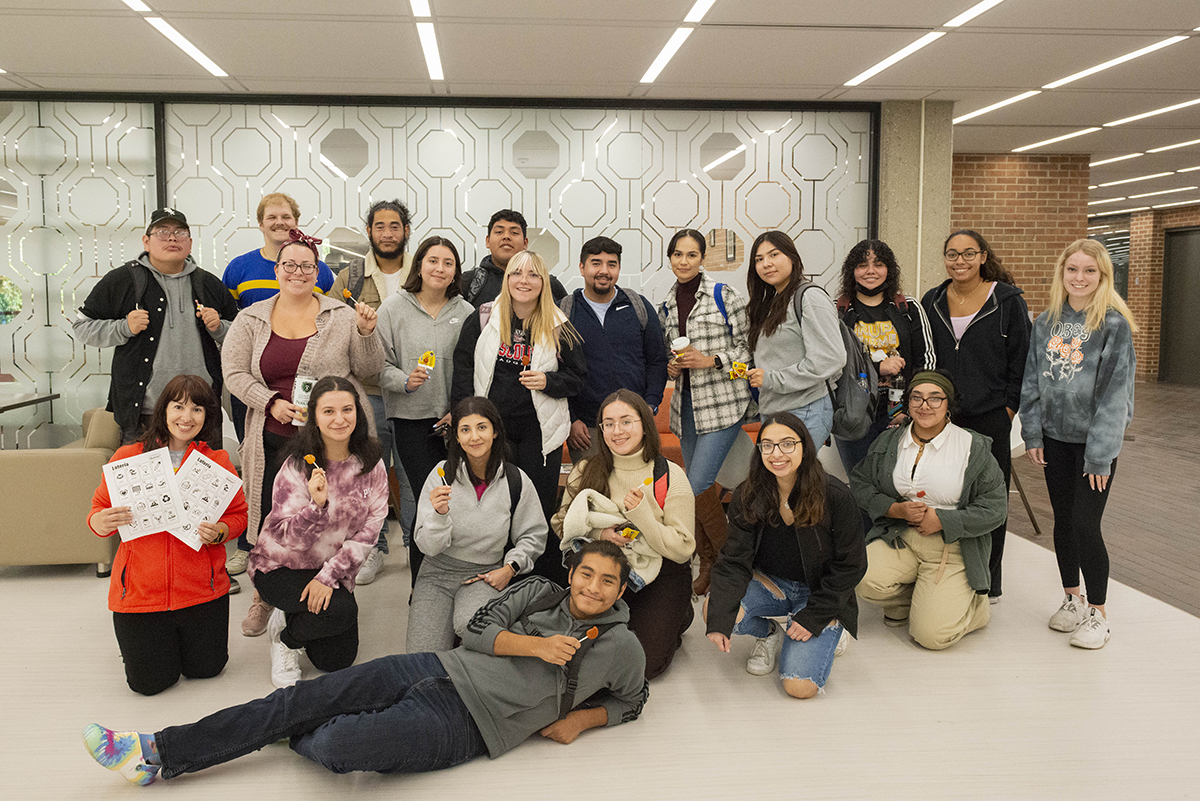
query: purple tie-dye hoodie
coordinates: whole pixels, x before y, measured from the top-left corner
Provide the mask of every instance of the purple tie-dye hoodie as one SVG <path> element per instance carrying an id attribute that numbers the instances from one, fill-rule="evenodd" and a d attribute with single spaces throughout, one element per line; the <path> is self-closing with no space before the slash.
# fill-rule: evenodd
<path id="1" fill-rule="evenodd" d="M 329 462 L 324 466 L 328 483 L 328 499 L 325 508 L 319 508 L 312 502 L 302 464 L 292 457 L 281 468 L 273 487 L 272 511 L 264 522 L 259 538 L 248 558 L 249 577 L 281 567 L 300 570 L 319 570 L 316 580 L 334 589 L 340 585 L 353 592 L 358 570 L 378 538 L 378 533 L 387 514 L 389 490 L 384 466 L 381 461 L 366 475 L 360 474 L 361 464 L 355 456 L 341 462 Z"/>

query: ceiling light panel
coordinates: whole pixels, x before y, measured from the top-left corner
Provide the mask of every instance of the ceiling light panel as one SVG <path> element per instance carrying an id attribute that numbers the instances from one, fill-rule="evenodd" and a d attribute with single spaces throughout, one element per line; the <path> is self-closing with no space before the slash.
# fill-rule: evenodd
<path id="1" fill-rule="evenodd" d="M 430 79 L 436 81 L 445 80 L 433 24 L 429 22 L 418 22 L 416 25 Z"/>
<path id="2" fill-rule="evenodd" d="M 697 24 L 698 25 L 717 0 L 697 0 L 683 21 L 686 23 Z"/>
<path id="3" fill-rule="evenodd" d="M 1071 75 L 1043 86 L 1042 89 L 1053 89 L 1121 64 L 1149 54 L 1178 43 L 1187 40 L 1188 36 L 1174 36 L 1148 46 Z"/>
<path id="4" fill-rule="evenodd" d="M 674 33 L 639 82 L 645 84 L 653 83 L 672 58 L 690 35 L 694 29 L 690 27 L 680 27 Z"/>
<path id="5" fill-rule="evenodd" d="M 1103 183 L 1097 185 L 1098 188 L 1120 185 L 1165 177 L 1174 174 L 1173 172 L 1163 172 Z"/>
<path id="6" fill-rule="evenodd" d="M 1200 144 L 1200 138 L 1175 144 L 1148 150 L 1147 153 L 1157 153 L 1199 144 Z"/>
<path id="7" fill-rule="evenodd" d="M 1195 190 L 1200 187 L 1194 186 L 1188 186 L 1174 189 L 1162 190 L 1154 192 L 1141 194 L 1132 195 L 1128 196 L 1131 200 L 1149 197 Z"/>
<path id="8" fill-rule="evenodd" d="M 947 22 L 942 27 L 958 27 L 1000 4 L 1004 0 L 983 0 Z"/>
<path id="9" fill-rule="evenodd" d="M 1127 160 L 1139 157 L 1141 157 L 1144 153 L 1133 153 L 1125 155 L 1111 158 L 1089 163 L 1089 167 L 1095 167 Z"/>
<path id="10" fill-rule="evenodd" d="M 1012 152 L 1016 153 L 1025 151 L 1071 139 L 1095 132 L 1100 131 L 1101 127 L 1092 127 L 1056 137 L 1013 149 Z"/>
<path id="11" fill-rule="evenodd" d="M 122 0 L 130 9 L 140 13 L 152 13 L 152 9 L 140 0 Z"/>
<path id="12" fill-rule="evenodd" d="M 899 51 L 888 57 L 846 82 L 844 86 L 857 86 L 867 80 L 935 41 L 945 35 L 944 31 L 935 31 L 927 34 Z"/>
<path id="13" fill-rule="evenodd" d="M 213 75 L 217 77 L 227 77 L 227 73 L 218 66 L 207 56 L 162 18 L 158 17 L 145 17 L 144 19 L 178 47 Z"/>
<path id="14" fill-rule="evenodd" d="M 1015 96 L 959 117 L 953 119 L 951 124 L 958 124 L 969 120 L 990 112 L 1013 104 L 1042 93 L 1040 90 L 1032 90 Z"/>
<path id="15" fill-rule="evenodd" d="M 431 16 L 431 12 L 428 0 L 410 0 L 410 6 L 414 17 L 423 18 L 427 18 Z"/>
<path id="16" fill-rule="evenodd" d="M 1104 127 L 1113 127 L 1136 121 L 1150 117 L 1160 115 L 1200 104 L 1200 98 L 1158 109 L 1104 124 Z"/>

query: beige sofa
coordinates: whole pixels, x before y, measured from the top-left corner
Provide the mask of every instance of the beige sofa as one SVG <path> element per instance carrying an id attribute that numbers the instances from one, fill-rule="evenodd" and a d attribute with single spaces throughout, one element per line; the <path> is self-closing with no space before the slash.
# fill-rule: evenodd
<path id="1" fill-rule="evenodd" d="M 110 412 L 94 408 L 85 413 L 83 420 L 83 438 L 62 448 L 0 450 L 0 561 L 0 565 L 97 564 L 97 576 L 108 576 L 120 537 L 99 538 L 85 524 L 93 494 L 101 479 L 101 467 L 110 460 L 120 441 L 120 430 Z"/>

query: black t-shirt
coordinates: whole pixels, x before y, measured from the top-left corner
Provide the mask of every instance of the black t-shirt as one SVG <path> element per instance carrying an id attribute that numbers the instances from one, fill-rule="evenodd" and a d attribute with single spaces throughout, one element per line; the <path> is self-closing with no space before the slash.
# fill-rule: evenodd
<path id="1" fill-rule="evenodd" d="M 536 417 L 531 391 L 520 384 L 519 380 L 521 372 L 529 368 L 526 363 L 532 354 L 531 332 L 523 328 L 520 320 L 513 314 L 510 323 L 513 342 L 511 346 L 500 344 L 496 360 L 492 383 L 489 389 L 488 396 L 502 413 L 506 419 L 510 417 Z"/>
<path id="2" fill-rule="evenodd" d="M 756 571 L 780 578 L 798 582 L 802 584 L 806 583 L 803 567 L 803 561 L 795 528 L 781 522 L 778 526 L 765 527 L 752 565 Z"/>
<path id="3" fill-rule="evenodd" d="M 883 351 L 887 353 L 900 353 L 900 335 L 887 313 L 887 303 L 882 303 L 877 306 L 870 306 L 862 303 L 856 298 L 853 303 L 858 318 L 853 328 L 853 332 L 869 351 Z M 883 388 L 890 385 L 890 377 L 879 376 L 879 386 Z"/>

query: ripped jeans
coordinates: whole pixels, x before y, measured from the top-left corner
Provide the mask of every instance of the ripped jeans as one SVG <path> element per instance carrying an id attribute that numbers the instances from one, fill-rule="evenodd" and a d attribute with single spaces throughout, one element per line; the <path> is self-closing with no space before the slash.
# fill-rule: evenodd
<path id="1" fill-rule="evenodd" d="M 741 602 L 740 618 L 735 624 L 732 633 L 762 638 L 770 634 L 770 623 L 767 618 L 789 616 L 806 607 L 810 592 L 809 587 L 805 584 L 760 573 L 756 571 Z M 820 688 L 824 688 L 833 664 L 836 649 L 843 630 L 841 623 L 836 620 L 805 642 L 793 640 L 785 634 L 778 666 L 780 677 L 784 679 L 810 680 Z"/>

